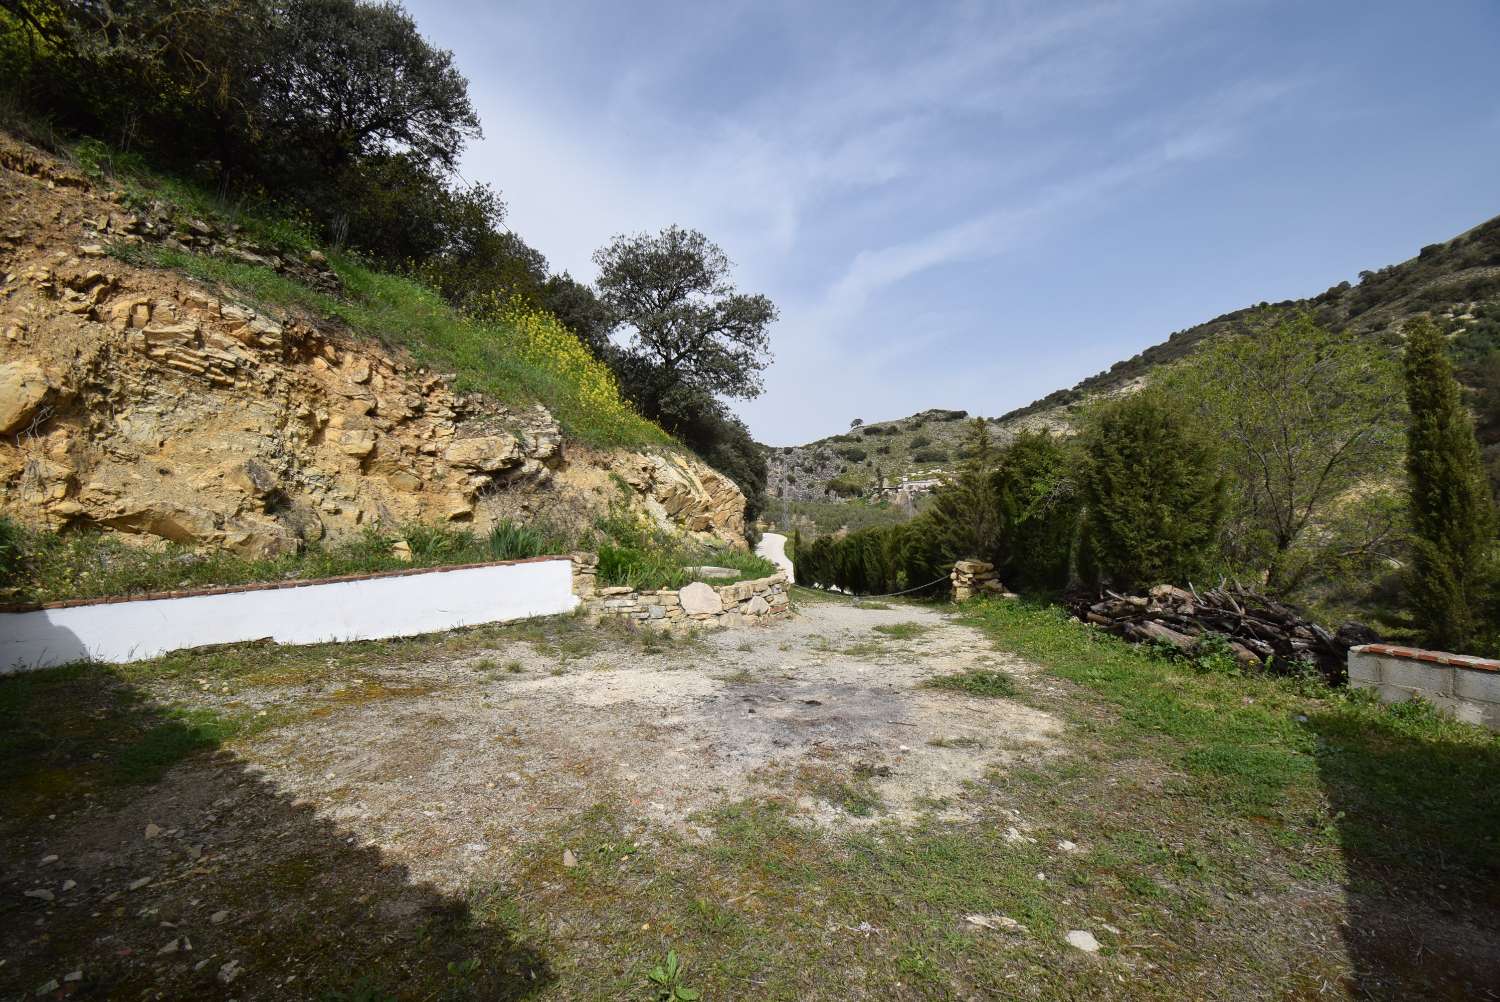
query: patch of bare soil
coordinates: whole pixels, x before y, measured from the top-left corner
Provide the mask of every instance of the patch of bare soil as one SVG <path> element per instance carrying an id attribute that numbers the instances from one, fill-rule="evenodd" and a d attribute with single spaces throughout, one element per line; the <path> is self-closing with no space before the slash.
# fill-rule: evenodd
<path id="1" fill-rule="evenodd" d="M 441 885 L 459 886 L 503 860 L 506 848 L 562 817 L 600 803 L 618 803 L 642 820 L 691 831 L 694 812 L 752 794 L 786 797 L 810 818 L 828 826 L 868 823 L 936 807 L 962 815 L 965 783 L 1018 759 L 1044 756 L 1055 750 L 1061 725 L 1049 715 L 1014 702 L 923 688 L 930 678 L 984 666 L 1024 674 L 1030 666 L 996 658 L 980 635 L 928 609 L 906 606 L 882 612 L 828 603 L 813 605 L 792 621 L 752 631 L 727 631 L 655 652 L 615 645 L 571 659 L 521 643 L 454 662 L 419 664 L 394 673 L 413 695 L 373 701 L 330 717 L 311 717 L 277 730 L 239 752 L 270 781 Z M 876 625 L 914 622 L 927 629 L 913 640 L 895 640 L 873 631 Z M 864 792 L 854 811 L 839 791 L 855 787 Z M 508 670 L 474 672 L 475 664 L 507 664 Z"/>

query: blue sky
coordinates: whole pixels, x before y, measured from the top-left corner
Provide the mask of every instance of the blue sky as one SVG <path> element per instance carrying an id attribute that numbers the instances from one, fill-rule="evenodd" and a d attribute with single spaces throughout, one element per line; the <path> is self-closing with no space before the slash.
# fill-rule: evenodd
<path id="1" fill-rule="evenodd" d="M 1183 328 L 1247 304 L 1310 295 L 1500 214 L 1500 3 L 1495 0 L 1225 0 L 1100 3 L 464 3 L 410 0 L 408 7 L 430 40 L 455 51 L 486 129 L 463 161 L 464 176 L 497 184 L 509 205 L 509 224 L 558 268 L 592 280 L 591 252 L 615 234 L 678 224 L 701 229 L 730 253 L 741 289 L 768 293 L 781 309 L 764 396 L 733 404 L 762 442 L 793 445 L 845 429 L 852 417 L 873 421 L 943 406 L 994 416 L 1102 369 Z"/>

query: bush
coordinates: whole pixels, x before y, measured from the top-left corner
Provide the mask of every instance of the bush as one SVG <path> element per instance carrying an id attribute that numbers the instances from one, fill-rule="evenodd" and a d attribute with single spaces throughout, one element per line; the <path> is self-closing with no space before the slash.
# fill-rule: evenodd
<path id="1" fill-rule="evenodd" d="M 692 545 L 680 538 L 649 529 L 627 516 L 616 515 L 602 521 L 598 527 L 599 535 L 595 543 L 599 555 L 598 578 L 601 585 L 608 587 L 628 587 L 638 590 L 677 589 L 694 580 L 687 568 L 708 565 L 729 567 L 739 572 L 736 578 L 716 580 L 715 584 L 731 583 L 736 580 L 766 577 L 776 574 L 777 568 L 768 561 L 744 550 Z"/>
<path id="2" fill-rule="evenodd" d="M 1082 492 L 1087 505 L 1084 566 L 1096 582 L 1128 590 L 1164 582 L 1183 584 L 1208 566 L 1224 509 L 1224 482 L 1217 471 L 1217 458 L 1211 446 L 1193 432 L 1180 415 L 1146 393 L 1107 403 L 1093 416 L 1086 434 L 1087 459 Z"/>
<path id="3" fill-rule="evenodd" d="M 863 449 L 855 447 L 848 447 L 836 450 L 836 454 L 847 461 L 855 463 L 863 462 L 868 458 L 868 453 Z"/>
<path id="4" fill-rule="evenodd" d="M 865 488 L 861 483 L 841 474 L 827 482 L 826 489 L 837 496 L 842 497 L 858 497 L 863 496 Z"/>
<path id="5" fill-rule="evenodd" d="M 926 448 L 932 445 L 932 439 L 928 436 L 924 434 L 918 434 L 912 438 L 909 444 L 911 449 L 918 450 Z"/>
<path id="6" fill-rule="evenodd" d="M 912 460 L 917 463 L 930 464 L 943 463 L 949 460 L 949 454 L 944 450 L 933 448 L 918 450 L 912 453 Z"/>
<path id="7" fill-rule="evenodd" d="M 7 517 L 0 516 L 0 594 L 7 592 L 17 584 L 25 568 L 24 551 L 24 532 L 21 527 Z"/>

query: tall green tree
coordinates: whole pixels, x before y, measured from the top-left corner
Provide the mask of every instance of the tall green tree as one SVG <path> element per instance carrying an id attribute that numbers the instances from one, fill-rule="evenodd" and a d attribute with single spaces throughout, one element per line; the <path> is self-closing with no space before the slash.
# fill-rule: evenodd
<path id="1" fill-rule="evenodd" d="M 1059 589 L 1067 585 L 1080 504 L 1079 487 L 1074 463 L 1063 443 L 1046 431 L 1026 431 L 1000 452 L 992 479 L 1000 539 L 997 566 L 1004 581 L 1014 587 L 1033 589 Z"/>
<path id="2" fill-rule="evenodd" d="M 1367 564 L 1389 554 L 1399 533 L 1399 513 L 1364 487 L 1390 480 L 1402 447 L 1402 405 L 1398 362 L 1386 351 L 1366 340 L 1325 330 L 1306 313 L 1290 314 L 1268 309 L 1253 316 L 1244 332 L 1220 337 L 1163 376 L 1151 391 L 1186 405 L 1194 424 L 1219 443 L 1220 468 L 1231 485 L 1224 534 L 1225 555 L 1237 566 L 1259 570 L 1271 591 L 1288 594 L 1335 563 L 1357 558 Z"/>
<path id="3" fill-rule="evenodd" d="M 1459 386 L 1453 375 L 1443 334 L 1431 319 L 1419 316 L 1405 326 L 1405 386 L 1410 415 L 1407 438 L 1407 467 L 1413 552 L 1413 565 L 1408 591 L 1411 610 L 1427 644 L 1444 649 L 1463 650 L 1476 641 L 1484 624 L 1484 610 L 1493 581 L 1494 513 L 1471 420 L 1462 405 Z"/>
<path id="4" fill-rule="evenodd" d="M 1185 582 L 1208 567 L 1224 511 L 1225 486 L 1214 447 L 1181 413 L 1152 395 L 1139 394 L 1104 404 L 1090 419 L 1086 433 L 1083 496 L 1086 504 L 1085 541 L 1089 565 L 1100 582 L 1124 588 Z"/>
<path id="5" fill-rule="evenodd" d="M 731 262 L 723 250 L 698 231 L 671 225 L 657 234 L 621 235 L 593 255 L 600 272 L 597 285 L 602 301 L 631 332 L 631 349 L 639 359 L 636 397 L 649 412 L 653 402 L 684 386 L 709 394 L 749 399 L 763 392 L 761 375 L 771 360 L 767 330 L 777 317 L 776 308 L 766 295 L 740 293 L 730 279 Z"/>
<path id="6" fill-rule="evenodd" d="M 964 458 L 955 474 L 946 477 L 943 486 L 934 494 L 929 507 L 929 517 L 946 552 L 953 559 L 975 558 L 995 562 L 999 555 L 1000 523 L 994 475 L 997 452 L 986 421 L 976 417 L 968 425 L 963 444 Z"/>

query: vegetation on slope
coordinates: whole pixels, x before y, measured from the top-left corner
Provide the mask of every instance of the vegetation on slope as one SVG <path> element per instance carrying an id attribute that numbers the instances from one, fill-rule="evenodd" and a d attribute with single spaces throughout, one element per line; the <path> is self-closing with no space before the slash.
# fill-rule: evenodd
<path id="1" fill-rule="evenodd" d="M 763 458 L 721 398 L 758 394 L 758 374 L 769 362 L 765 332 L 776 311 L 767 298 L 734 292 L 727 256 L 698 232 L 669 226 L 655 236 L 619 236 L 599 252 L 601 291 L 549 269 L 546 258 L 505 226 L 506 207 L 494 187 L 464 182 L 454 170 L 465 144 L 480 134 L 479 120 L 452 54 L 429 44 L 400 5 L 341 0 L 241 0 L 202 8 L 155 0 L 124 7 L 20 0 L 0 7 L 0 113 L 9 126 L 56 150 L 78 135 L 105 138 L 129 158 L 91 142 L 81 159 L 152 166 L 191 183 L 161 186 L 217 192 L 200 203 L 251 205 L 250 233 L 277 246 L 336 246 L 347 288 L 364 295 L 349 310 L 356 327 L 420 349 L 438 367 L 460 370 L 472 388 L 554 404 L 568 431 L 599 444 L 660 443 L 666 439 L 622 408 L 622 399 L 739 484 L 754 511 L 766 480 Z M 316 296 L 240 272 L 234 276 L 275 302 L 316 300 Z M 410 321 L 418 326 L 419 339 L 402 339 Z"/>

